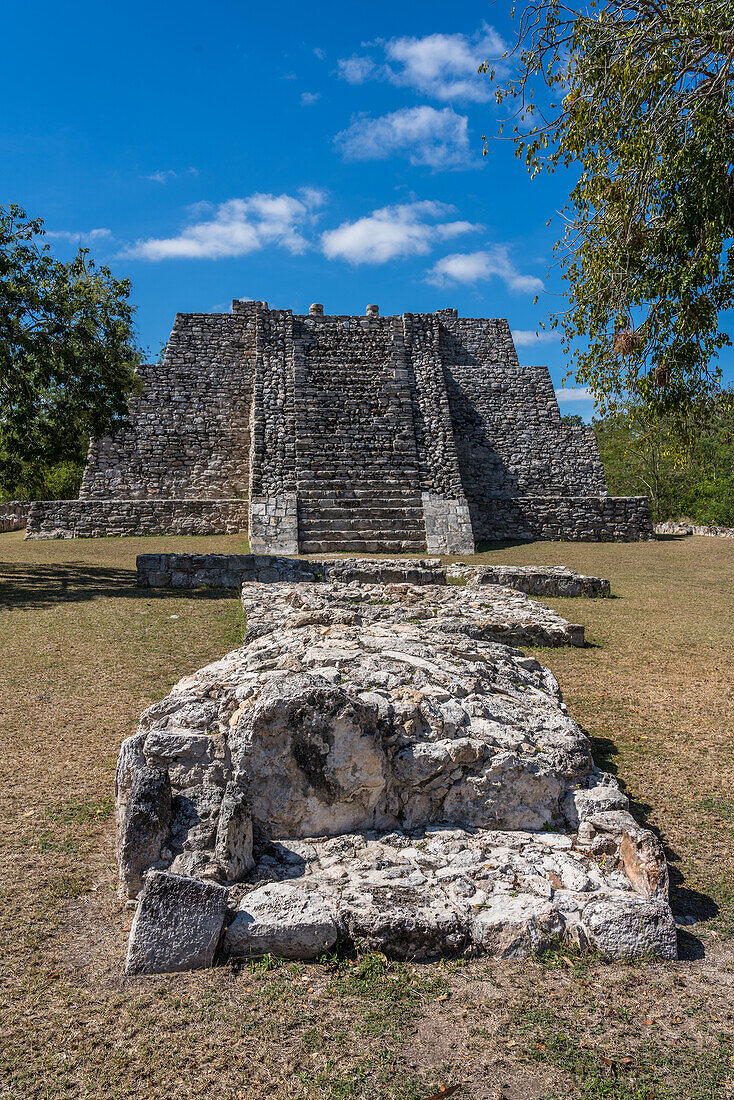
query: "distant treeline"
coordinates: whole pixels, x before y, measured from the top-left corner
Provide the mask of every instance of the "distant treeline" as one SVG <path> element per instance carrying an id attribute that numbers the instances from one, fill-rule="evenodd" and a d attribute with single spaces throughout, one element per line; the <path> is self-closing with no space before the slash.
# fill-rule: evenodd
<path id="1" fill-rule="evenodd" d="M 594 420 L 593 425 L 604 465 L 610 492 L 614 495 L 645 495 L 649 498 L 654 520 L 686 518 L 698 524 L 734 526 L 734 390 L 725 390 L 695 421 L 692 446 L 686 451 L 672 424 L 663 420 L 651 420 L 638 408 L 632 407 L 623 414 Z M 566 422 L 581 419 L 565 417 Z"/>

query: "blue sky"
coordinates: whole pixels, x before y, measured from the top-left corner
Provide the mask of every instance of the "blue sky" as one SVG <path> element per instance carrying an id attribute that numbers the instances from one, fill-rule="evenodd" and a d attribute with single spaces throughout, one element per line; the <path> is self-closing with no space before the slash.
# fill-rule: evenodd
<path id="1" fill-rule="evenodd" d="M 319 300 L 327 313 L 360 313 L 372 301 L 386 314 L 456 307 L 463 316 L 505 316 L 516 334 L 521 363 L 547 362 L 558 388 L 567 368 L 556 339 L 535 339 L 537 326 L 562 303 L 560 279 L 551 266 L 557 217 L 572 180 L 565 172 L 531 181 L 509 141 L 492 140 L 483 159 L 481 134 L 496 134 L 499 114 L 475 65 L 511 39 L 510 3 L 335 3 L 168 2 L 61 5 L 45 1 L 4 8 L 5 41 L 27 44 L 5 52 L 1 76 L 6 107 L 0 127 L 0 194 L 44 218 L 52 247 L 64 258 L 83 242 L 97 259 L 132 279 L 140 341 L 153 358 L 168 336 L 176 311 L 225 311 L 233 298 L 256 298 L 300 313 Z M 567 395 L 561 408 L 589 416 L 594 404 Z M 727 354 L 727 378 L 733 378 L 732 357 Z"/>

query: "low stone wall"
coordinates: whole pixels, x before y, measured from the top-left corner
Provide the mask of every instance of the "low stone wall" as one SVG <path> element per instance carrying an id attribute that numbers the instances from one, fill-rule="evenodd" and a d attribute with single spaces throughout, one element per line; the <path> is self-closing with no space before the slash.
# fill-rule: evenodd
<path id="1" fill-rule="evenodd" d="M 63 500 L 34 502 L 30 509 L 26 539 L 40 539 L 156 535 L 197 535 L 246 533 L 248 528 L 248 503 L 246 499 L 215 500 L 148 499 L 144 500 Z"/>
<path id="2" fill-rule="evenodd" d="M 25 501 L 7 501 L 0 504 L 0 532 L 5 532 L 19 530 L 25 528 L 27 523 L 31 502 Z"/>
<path id="3" fill-rule="evenodd" d="M 716 526 L 694 525 L 667 521 L 662 523 L 656 524 L 654 529 L 656 535 L 689 535 L 710 536 L 730 538 L 734 538 L 734 528 L 729 528 Z"/>
<path id="4" fill-rule="evenodd" d="M 490 585 L 499 585 L 534 596 L 547 597 L 608 597 L 612 594 L 609 579 L 583 575 L 564 567 L 520 566 L 501 565 L 491 566 L 484 565 L 472 566 L 457 561 L 447 567 L 448 582 L 460 583 L 465 580 L 468 585 L 474 587 Z"/>
<path id="5" fill-rule="evenodd" d="M 472 507 L 472 520 L 475 538 L 479 541 L 494 541 L 508 539 L 523 539 L 565 541 L 635 541 L 655 538 L 647 497 L 583 496 L 579 497 L 527 496 L 510 498 L 494 498 L 483 503 L 480 510 Z"/>
<path id="6" fill-rule="evenodd" d="M 180 588 L 212 587 L 239 588 L 245 582 L 311 582 L 325 580 L 344 583 L 381 583 L 446 584 L 446 574 L 438 559 L 408 559 L 395 561 L 382 559 L 341 559 L 309 560 L 275 556 L 249 554 L 243 555 L 148 554 L 137 556 L 137 586 L 161 588 L 171 587 Z"/>

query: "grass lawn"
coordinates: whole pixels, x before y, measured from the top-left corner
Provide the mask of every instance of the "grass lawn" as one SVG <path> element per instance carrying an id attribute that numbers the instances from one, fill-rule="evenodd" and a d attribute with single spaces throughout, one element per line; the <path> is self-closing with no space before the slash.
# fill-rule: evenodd
<path id="1" fill-rule="evenodd" d="M 517 564 L 561 564 L 612 579 L 614 600 L 548 600 L 550 605 L 587 628 L 588 648 L 537 651 L 558 677 L 571 713 L 592 736 L 597 761 L 618 774 L 632 797 L 634 812 L 660 833 L 668 848 L 683 959 L 676 964 L 613 965 L 563 952 L 520 962 L 462 961 L 402 966 L 374 954 L 304 966 L 271 961 L 178 976 L 125 979 L 121 972 L 130 919 L 115 895 L 112 782 L 119 741 L 134 731 L 140 710 L 165 694 L 176 680 L 239 644 L 243 623 L 235 593 L 138 591 L 134 586 L 135 554 L 166 550 L 243 551 L 238 537 L 23 542 L 21 533 L 0 534 L 0 737 L 0 927 L 2 936 L 0 1098 L 155 1098 L 421 1100 L 454 1089 L 457 1100 L 532 1100 L 536 1098 L 709 1098 L 734 1097 L 734 539 L 693 538 L 638 544 L 531 544 L 493 550 L 474 559 Z"/>

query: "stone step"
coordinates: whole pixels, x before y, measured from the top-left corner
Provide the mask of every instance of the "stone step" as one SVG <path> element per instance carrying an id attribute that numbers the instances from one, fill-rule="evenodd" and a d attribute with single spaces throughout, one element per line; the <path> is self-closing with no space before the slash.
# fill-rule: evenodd
<path id="1" fill-rule="evenodd" d="M 362 518 L 369 519 L 378 519 L 414 521 L 420 522 L 423 518 L 423 509 L 416 506 L 392 506 L 381 504 L 376 504 L 372 506 L 341 504 L 337 505 L 328 502 L 321 506 L 314 504 L 310 504 L 305 507 L 302 501 L 299 510 L 299 517 L 309 519 L 341 520 L 358 521 Z"/>
<path id="2" fill-rule="evenodd" d="M 298 530 L 304 536 L 335 533 L 363 532 L 376 538 L 385 535 L 401 536 L 404 530 L 407 536 L 422 535 L 425 529 L 423 523 L 417 520 L 407 521 L 398 517 L 394 519 L 366 518 L 355 519 L 351 522 L 347 519 L 322 519 L 317 516 L 298 519 Z"/>
<path id="3" fill-rule="evenodd" d="M 306 500 L 362 501 L 381 500 L 403 504 L 412 501 L 421 504 L 421 495 L 417 490 L 409 488 L 401 489 L 387 489 L 376 486 L 372 488 L 346 488 L 340 489 L 315 486 L 306 488 L 299 487 L 298 492 L 299 499 Z"/>
<path id="4" fill-rule="evenodd" d="M 361 553 L 381 554 L 390 553 L 426 553 L 426 541 L 417 539 L 365 541 L 343 539 L 339 540 L 299 540 L 299 554 Z"/>

